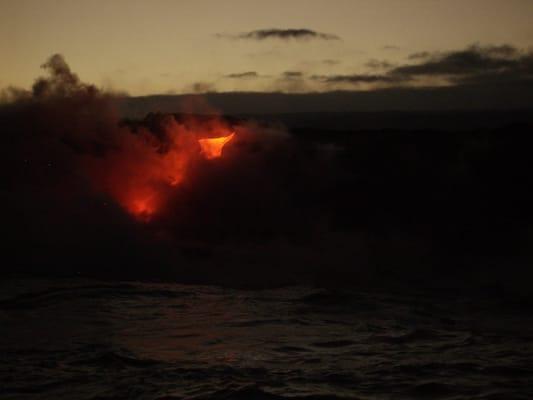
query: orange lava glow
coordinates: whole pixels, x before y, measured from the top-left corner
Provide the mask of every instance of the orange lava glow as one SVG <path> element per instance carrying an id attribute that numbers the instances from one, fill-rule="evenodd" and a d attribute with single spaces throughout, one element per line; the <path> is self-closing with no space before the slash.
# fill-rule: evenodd
<path id="1" fill-rule="evenodd" d="M 161 194 L 153 188 L 147 186 L 143 188 L 141 187 L 124 194 L 122 197 L 117 198 L 122 206 L 130 213 L 140 220 L 145 221 L 149 221 L 162 203 Z"/>
<path id="2" fill-rule="evenodd" d="M 172 118 L 164 127 L 164 138 L 158 137 L 147 130 L 133 133 L 128 129 L 123 129 L 117 133 L 117 142 L 116 149 L 110 152 L 103 158 L 88 160 L 87 166 L 91 180 L 98 190 L 109 195 L 124 209 L 139 220 L 146 222 L 151 220 L 167 206 L 175 188 L 185 180 L 190 167 L 194 162 L 203 158 L 211 160 L 222 156 L 222 149 L 235 135 L 221 119 L 208 122 L 188 121 L 184 123 L 178 123 Z M 225 136 L 205 138 L 216 134 Z"/>
<path id="3" fill-rule="evenodd" d="M 233 131 L 230 135 L 221 137 L 200 139 L 198 141 L 201 147 L 202 154 L 208 159 L 212 159 L 216 158 L 221 157 L 223 146 L 227 143 L 234 137 L 235 133 Z"/>

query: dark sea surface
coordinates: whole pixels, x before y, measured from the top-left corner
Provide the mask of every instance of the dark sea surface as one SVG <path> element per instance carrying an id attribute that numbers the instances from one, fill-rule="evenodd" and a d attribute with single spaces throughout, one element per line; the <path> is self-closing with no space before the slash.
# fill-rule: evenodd
<path id="1" fill-rule="evenodd" d="M 301 287 L 250 291 L 214 287 L 171 284 L 117 283 L 82 280 L 62 280 L 58 281 L 9 279 L 0 284 L 0 399 L 267 399 L 292 398 L 417 399 L 533 399 L 533 317 L 531 307 L 514 301 L 503 301 L 494 296 L 468 296 L 452 292 L 375 291 L 329 290 Z"/>

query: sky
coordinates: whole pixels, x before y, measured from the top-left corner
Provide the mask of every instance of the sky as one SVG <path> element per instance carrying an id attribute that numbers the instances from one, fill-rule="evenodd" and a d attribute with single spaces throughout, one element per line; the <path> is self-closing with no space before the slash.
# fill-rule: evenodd
<path id="1" fill-rule="evenodd" d="M 486 73 L 485 63 L 496 73 L 521 71 L 531 77 L 531 51 L 533 44 L 533 1 L 527 0 L 326 0 L 255 1 L 243 0 L 213 1 L 206 0 L 178 1 L 96 0 L 92 1 L 64 0 L 0 0 L 0 88 L 11 86 L 28 88 L 41 72 L 40 67 L 52 54 L 60 53 L 82 80 L 104 88 L 138 95 L 216 91 L 265 91 L 304 92 L 343 89 L 368 90 L 386 86 L 448 84 L 480 79 L 480 72 Z M 424 63 L 429 69 L 411 67 Z"/>

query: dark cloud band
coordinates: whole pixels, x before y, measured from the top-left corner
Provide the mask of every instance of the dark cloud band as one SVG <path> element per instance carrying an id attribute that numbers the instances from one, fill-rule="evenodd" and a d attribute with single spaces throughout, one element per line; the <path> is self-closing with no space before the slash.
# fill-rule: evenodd
<path id="1" fill-rule="evenodd" d="M 348 75 L 315 75 L 311 76 L 311 79 L 324 83 L 331 84 L 338 84 L 342 83 L 355 84 L 368 84 L 389 83 L 387 84 L 399 83 L 410 79 L 409 77 L 397 75 L 392 75 L 355 74 Z"/>
<path id="2" fill-rule="evenodd" d="M 444 80 L 452 84 L 487 84 L 503 82 L 516 82 L 533 81 L 533 52 L 519 49 L 510 45 L 490 46 L 472 45 L 464 49 L 446 52 L 421 52 L 412 54 L 408 56 L 410 63 L 395 67 L 387 62 L 370 62 L 365 65 L 373 69 L 385 69 L 384 73 L 376 74 L 322 75 L 315 75 L 310 78 L 326 84 L 350 84 L 354 85 L 363 84 L 394 84 L 422 79 L 430 81 L 436 79 Z"/>
<path id="3" fill-rule="evenodd" d="M 230 35 L 218 34 L 217 37 L 238 39 L 257 40 L 275 39 L 286 40 L 296 39 L 307 40 L 311 39 L 328 40 L 340 40 L 339 36 L 332 34 L 319 32 L 309 29 L 302 28 L 298 29 L 265 29 L 255 30 L 234 35 Z"/>
<path id="4" fill-rule="evenodd" d="M 238 73 L 234 73 L 228 74 L 224 76 L 225 78 L 238 79 L 243 79 L 256 78 L 259 76 L 257 72 L 253 71 L 245 71 L 247 72 Z"/>

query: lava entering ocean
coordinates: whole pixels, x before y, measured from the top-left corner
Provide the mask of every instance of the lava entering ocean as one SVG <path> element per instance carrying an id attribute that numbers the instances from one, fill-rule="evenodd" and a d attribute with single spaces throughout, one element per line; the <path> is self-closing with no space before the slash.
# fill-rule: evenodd
<path id="1" fill-rule="evenodd" d="M 280 157 L 290 157 L 291 149 L 280 144 L 285 141 L 285 132 L 277 127 L 267 128 L 250 121 L 223 118 L 212 108 L 195 98 L 176 106 L 182 114 L 149 113 L 141 120 L 120 119 L 121 96 L 100 90 L 93 85 L 82 82 L 71 70 L 61 55 L 55 53 L 42 67 L 48 74 L 38 78 L 30 91 L 21 90 L 10 92 L 9 102 L 0 106 L 0 119 L 13 144 L 6 164 L 20 166 L 10 173 L 8 185 L 14 194 L 32 188 L 32 197 L 25 192 L 17 198 L 32 199 L 39 196 L 39 201 L 32 202 L 32 207 L 47 204 L 58 209 L 56 214 L 34 210 L 34 215 L 48 215 L 53 224 L 70 223 L 67 210 L 77 215 L 86 214 L 90 221 L 101 217 L 105 221 L 128 221 L 124 214 L 138 221 L 150 221 L 153 226 L 164 226 L 170 231 L 193 235 L 203 223 L 210 225 L 210 231 L 217 232 L 213 225 L 223 220 L 216 214 L 219 208 L 232 209 L 236 197 L 252 208 L 261 205 L 263 201 L 245 201 L 241 191 L 245 188 L 248 196 L 267 196 L 266 190 L 271 187 L 275 194 L 281 193 L 271 185 L 257 185 L 256 191 L 244 182 L 255 182 L 261 173 L 269 170 L 272 154 L 281 149 Z M 233 149 L 225 154 L 226 146 Z"/>
<path id="2" fill-rule="evenodd" d="M 193 163 L 202 159 L 211 160 L 221 157 L 223 148 L 235 135 L 223 121 L 217 118 L 206 121 L 192 121 L 177 122 L 174 117 L 168 116 L 163 126 L 163 136 L 158 136 L 144 127 L 140 132 L 133 133 L 127 129 L 120 136 L 120 143 L 117 151 L 110 152 L 102 158 L 88 160 L 89 164 L 88 173 L 97 188 L 110 196 L 127 211 L 139 220 L 148 221 L 164 207 L 174 188 L 186 179 L 188 170 Z M 214 136 L 205 139 L 205 135 Z"/>

